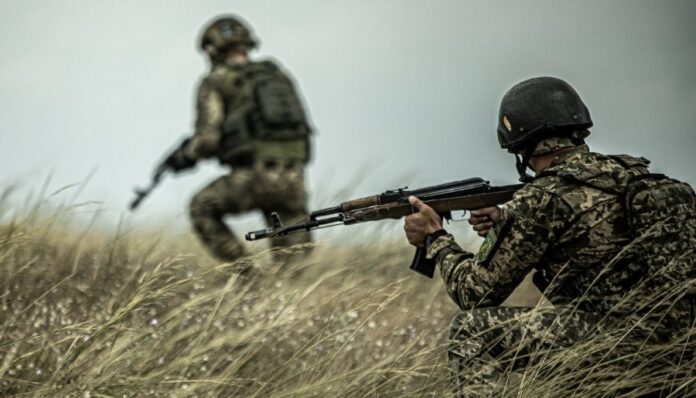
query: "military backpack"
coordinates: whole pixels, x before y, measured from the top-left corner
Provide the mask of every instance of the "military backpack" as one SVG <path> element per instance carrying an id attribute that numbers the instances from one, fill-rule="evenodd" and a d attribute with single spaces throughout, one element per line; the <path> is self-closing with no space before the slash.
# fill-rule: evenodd
<path id="1" fill-rule="evenodd" d="M 673 292 L 678 284 L 696 279 L 696 269 L 693 265 L 693 245 L 696 240 L 696 194 L 690 185 L 664 175 L 650 172 L 648 168 L 650 162 L 646 159 L 624 155 L 608 155 L 592 154 L 605 168 L 587 168 L 581 163 L 560 171 L 555 170 L 543 171 L 539 177 L 555 176 L 576 185 L 589 187 L 609 194 L 616 197 L 622 209 L 624 224 L 617 230 L 625 234 L 626 245 L 606 266 L 592 286 L 601 292 L 603 286 L 621 286 L 626 293 L 638 287 L 645 297 L 651 297 L 651 305 Z M 543 290 L 551 283 L 542 273 L 536 273 L 534 279 L 536 285 Z M 629 306 L 635 304 L 640 306 L 645 304 L 640 300 L 626 300 L 621 304 L 637 311 L 643 311 Z M 581 292 L 573 292 L 569 297 L 585 294 Z M 617 311 L 624 312 L 629 310 L 616 307 Z"/>
<path id="2" fill-rule="evenodd" d="M 272 145 L 291 146 L 300 142 L 304 147 L 304 161 L 308 159 L 309 145 L 308 138 L 311 130 L 301 101 L 292 81 L 276 64 L 270 61 L 262 61 L 231 67 L 234 79 L 221 91 L 230 93 L 226 97 L 226 116 L 222 126 L 223 142 L 227 158 L 233 163 L 254 156 L 258 147 Z"/>
<path id="3" fill-rule="evenodd" d="M 623 190 L 618 192 L 624 209 L 632 237 L 645 239 L 649 235 L 656 235 L 662 228 L 662 232 L 677 232 L 671 230 L 680 226 L 679 221 L 693 216 L 696 208 L 696 195 L 689 185 L 661 174 L 647 172 L 647 167 L 650 162 L 643 158 L 636 158 L 625 155 L 611 155 L 610 158 L 622 165 L 627 170 L 637 170 L 628 179 Z"/>

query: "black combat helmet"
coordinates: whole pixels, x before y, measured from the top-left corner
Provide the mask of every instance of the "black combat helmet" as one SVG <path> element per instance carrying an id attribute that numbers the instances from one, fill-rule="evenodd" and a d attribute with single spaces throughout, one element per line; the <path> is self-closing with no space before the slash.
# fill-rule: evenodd
<path id="1" fill-rule="evenodd" d="M 258 41 L 247 26 L 238 16 L 226 15 L 217 18 L 207 25 L 201 35 L 200 44 L 200 48 L 205 51 L 211 51 L 210 46 L 214 52 L 220 53 L 226 49 L 239 44 L 244 44 L 250 49 L 257 47 Z"/>
<path id="2" fill-rule="evenodd" d="M 498 131 L 498 137 L 501 147 L 511 152 L 519 153 L 524 151 L 541 140 L 549 137 L 570 135 L 573 131 L 584 130 L 592 126 L 592 121 L 587 108 L 575 90 L 567 83 L 561 79 L 550 77 L 538 77 L 523 81 L 512 87 L 504 96 L 500 106 Z"/>

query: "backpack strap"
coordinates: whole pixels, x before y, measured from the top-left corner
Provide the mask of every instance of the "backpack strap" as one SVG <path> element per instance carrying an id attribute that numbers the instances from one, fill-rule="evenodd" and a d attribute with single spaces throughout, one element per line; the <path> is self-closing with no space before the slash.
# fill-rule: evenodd
<path id="1" fill-rule="evenodd" d="M 626 212 L 626 220 L 628 224 L 631 235 L 631 239 L 635 239 L 636 235 L 636 227 L 632 211 L 633 207 L 633 201 L 638 194 L 649 187 L 644 184 L 637 184 L 640 182 L 646 180 L 652 180 L 657 181 L 669 178 L 665 175 L 660 173 L 645 173 L 634 175 L 628 178 L 625 191 L 623 195 L 623 206 Z"/>

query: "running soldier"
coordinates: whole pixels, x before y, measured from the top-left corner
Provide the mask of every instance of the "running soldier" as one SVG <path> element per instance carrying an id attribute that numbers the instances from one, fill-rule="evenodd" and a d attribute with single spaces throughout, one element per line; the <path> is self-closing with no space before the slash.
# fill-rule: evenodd
<path id="1" fill-rule="evenodd" d="M 416 198 L 409 200 L 420 211 L 406 218 L 405 229 L 408 241 L 413 245 L 427 248 L 428 257 L 436 261 L 448 294 L 462 310 L 452 321 L 448 353 L 455 394 L 466 396 L 498 396 L 509 372 L 523 367 L 535 351 L 566 349 L 604 328 L 623 327 L 642 341 L 664 341 L 691 327 L 696 313 L 692 284 L 696 275 L 696 197 L 690 185 L 648 171 L 648 160 L 626 155 L 607 155 L 591 152 L 584 141 L 593 123 L 588 110 L 574 89 L 564 81 L 549 76 L 522 81 L 507 92 L 500 106 L 498 136 L 501 147 L 515 154 L 521 180 L 527 183 L 504 208 L 487 208 L 472 212 L 470 222 L 485 240 L 477 254 L 464 251 L 443 228 L 441 219 L 432 209 Z M 553 306 L 541 309 L 502 307 L 503 301 L 532 269 L 535 283 Z"/>
<path id="2" fill-rule="evenodd" d="M 254 210 L 261 210 L 270 224 L 270 213 L 275 210 L 284 221 L 297 221 L 306 214 L 306 193 L 304 183 L 304 169 L 310 158 L 310 125 L 294 84 L 284 71 L 272 60 L 252 61 L 247 53 L 258 46 L 258 42 L 248 27 L 237 16 L 224 16 L 216 19 L 205 28 L 201 36 L 200 47 L 211 62 L 211 71 L 200 83 L 197 94 L 197 113 L 194 135 L 175 157 L 180 169 L 190 167 L 202 159 L 215 158 L 232 169 L 231 173 L 215 180 L 194 196 L 190 204 L 190 217 L 195 232 L 205 246 L 218 258 L 225 261 L 233 261 L 244 255 L 245 250 L 224 221 L 224 217 Z M 273 247 L 285 247 L 311 241 L 309 234 L 297 234 L 272 241 Z M 276 251 L 276 257 L 283 257 L 282 253 Z"/>

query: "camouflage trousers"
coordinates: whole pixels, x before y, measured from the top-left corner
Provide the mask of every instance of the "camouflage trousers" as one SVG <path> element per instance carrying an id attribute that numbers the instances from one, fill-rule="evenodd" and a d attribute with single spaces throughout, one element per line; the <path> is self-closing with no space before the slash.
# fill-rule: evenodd
<path id="1" fill-rule="evenodd" d="M 448 348 L 448 361 L 452 376 L 452 389 L 456 397 L 499 397 L 509 382 L 508 378 L 513 371 L 534 360 L 535 355 L 544 356 L 542 352 L 571 346 L 596 328 L 599 316 L 575 311 L 571 312 L 558 307 L 534 310 L 527 308 L 505 307 L 486 307 L 463 312 L 455 316 L 450 325 Z"/>
<path id="2" fill-rule="evenodd" d="M 245 255 L 244 247 L 224 221 L 225 216 L 238 214 L 254 210 L 262 211 L 268 224 L 272 223 L 270 217 L 271 212 L 277 212 L 284 223 L 298 222 L 306 216 L 306 193 L 304 185 L 304 167 L 300 162 L 288 163 L 273 161 L 255 162 L 251 167 L 237 167 L 229 174 L 218 178 L 195 195 L 190 204 L 190 216 L 195 233 L 212 254 L 224 261 L 233 261 Z M 312 241 L 309 234 L 299 233 L 280 238 L 271 239 L 272 248 L 281 248 Z M 287 253 L 277 250 L 273 253 L 276 259 L 288 259 Z"/>

